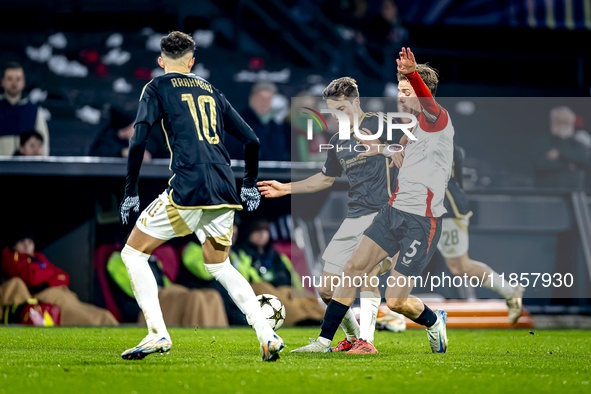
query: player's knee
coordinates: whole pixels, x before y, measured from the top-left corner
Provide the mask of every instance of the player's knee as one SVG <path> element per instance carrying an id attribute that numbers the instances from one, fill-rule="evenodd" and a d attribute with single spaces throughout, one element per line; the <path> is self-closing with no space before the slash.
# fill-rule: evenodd
<path id="1" fill-rule="evenodd" d="M 365 266 L 364 262 L 358 261 L 351 259 L 346 264 L 343 272 L 345 277 L 348 277 L 353 278 L 358 276 L 362 276 L 365 273 L 367 273 L 366 268 L 366 264 Z"/>
<path id="2" fill-rule="evenodd" d="M 361 286 L 360 289 L 361 292 L 366 292 L 379 293 L 379 291 L 376 285 L 379 285 L 379 278 L 375 275 L 368 275 L 363 281 Z"/>
<path id="3" fill-rule="evenodd" d="M 317 288 L 318 293 L 320 297 L 321 298 L 326 301 L 332 299 L 333 291 L 330 287 L 326 286 L 321 286 Z"/>
<path id="4" fill-rule="evenodd" d="M 126 244 L 122 250 L 121 253 L 121 257 L 126 267 L 130 264 L 139 259 L 140 261 L 144 260 L 147 261 L 148 259 L 148 255 L 137 250 L 127 244 Z"/>
<path id="5" fill-rule="evenodd" d="M 205 268 L 209 274 L 210 273 L 217 281 L 224 274 L 226 270 L 233 268 L 230 262 L 226 258 L 222 263 L 218 263 L 210 264 L 206 263 L 204 264 Z"/>

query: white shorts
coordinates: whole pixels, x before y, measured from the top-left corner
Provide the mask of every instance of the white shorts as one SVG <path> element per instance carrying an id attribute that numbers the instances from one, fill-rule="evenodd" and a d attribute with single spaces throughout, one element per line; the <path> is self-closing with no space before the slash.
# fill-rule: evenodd
<path id="1" fill-rule="evenodd" d="M 378 212 L 354 218 L 346 218 L 341 225 L 326 248 L 322 258 L 325 260 L 324 271 L 336 275 L 341 275 L 347 262 L 352 256 L 365 231 L 371 224 Z"/>
<path id="2" fill-rule="evenodd" d="M 442 218 L 442 231 L 440 239 L 437 246 L 442 255 L 446 258 L 453 258 L 462 256 L 469 250 L 469 236 L 468 234 L 469 218 Z"/>
<path id="3" fill-rule="evenodd" d="M 165 191 L 148 206 L 141 214 L 136 224 L 141 231 L 157 239 L 168 240 L 177 237 L 183 237 L 194 232 L 202 244 L 207 237 L 213 237 L 217 243 L 226 246 L 231 245 L 233 228 L 234 214 L 235 209 L 231 208 L 191 209 L 181 209 L 176 206 L 167 192 Z"/>

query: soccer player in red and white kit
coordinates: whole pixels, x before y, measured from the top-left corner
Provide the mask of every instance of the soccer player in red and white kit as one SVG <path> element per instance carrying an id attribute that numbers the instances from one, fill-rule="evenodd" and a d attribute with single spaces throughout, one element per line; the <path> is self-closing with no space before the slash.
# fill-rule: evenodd
<path id="1" fill-rule="evenodd" d="M 441 217 L 446 211 L 443 205 L 445 193 L 452 169 L 454 129 L 448 114 L 434 99 L 429 89 L 417 72 L 417 64 L 411 50 L 402 48 L 397 61 L 399 74 L 403 74 L 407 80 L 399 82 L 399 92 L 408 91 L 401 99 L 406 111 L 416 116 L 418 123 L 411 131 L 416 140 L 409 139 L 405 149 L 405 157 L 399 172 L 396 188 L 389 201 L 381 210 L 367 229 L 355 252 L 344 268 L 345 279 L 335 291 L 326 311 L 319 338 L 292 352 L 330 352 L 330 346 L 339 325 L 356 296 L 355 278 L 369 272 L 387 256 L 393 256 L 400 252 L 397 262 L 392 268 L 386 295 L 389 308 L 426 327 L 432 352 L 446 353 L 448 341 L 446 331 L 447 312 L 440 310 L 432 310 L 410 294 L 414 286 L 414 277 L 419 276 L 434 253 L 441 234 Z M 388 149 L 373 140 L 363 140 L 356 136 L 375 154 L 391 155 L 394 150 Z"/>

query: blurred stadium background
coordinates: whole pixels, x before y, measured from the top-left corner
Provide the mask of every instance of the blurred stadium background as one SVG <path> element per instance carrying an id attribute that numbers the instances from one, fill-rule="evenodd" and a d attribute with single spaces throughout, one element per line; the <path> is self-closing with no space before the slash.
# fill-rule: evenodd
<path id="1" fill-rule="evenodd" d="M 143 86 L 161 72 L 157 64 L 160 37 L 169 31 L 179 30 L 192 34 L 197 44 L 194 72 L 220 89 L 240 112 L 249 105 L 250 88 L 258 81 L 272 81 L 277 87 L 270 115 L 283 142 L 263 160 L 259 178 L 288 181 L 317 173 L 323 158 L 310 158 L 298 145 L 297 135 L 290 127 L 290 99 L 300 94 L 319 96 L 324 86 L 336 77 L 354 76 L 364 97 L 396 97 L 395 59 L 400 46 L 410 46 L 420 62 L 427 62 L 441 73 L 437 96 L 444 107 L 449 109 L 456 128 L 456 143 L 465 148 L 464 182 L 472 207 L 470 255 L 501 272 L 571 272 L 577 285 L 565 292 L 549 290 L 524 302 L 533 316 L 559 317 L 546 324 L 563 325 L 589 324 L 573 316 L 591 315 L 591 219 L 589 214 L 590 164 L 577 170 L 577 182 L 545 184 L 536 180 L 535 143 L 550 136 L 549 109 L 568 105 L 576 114 L 576 139 L 589 150 L 591 63 L 591 0 L 223 0 L 95 1 L 91 0 L 27 1 L 1 0 L 0 63 L 19 62 L 27 75 L 25 93 L 44 110 L 50 137 L 50 157 L 0 157 L 0 175 L 2 179 L 0 245 L 4 248 L 15 229 L 25 226 L 35 232 L 37 246 L 49 259 L 71 275 L 70 288 L 84 301 L 106 306 L 95 259 L 99 246 L 121 241 L 127 231 L 118 224 L 117 208 L 123 193 L 126 158 L 91 157 L 92 146 L 112 121 L 114 111 L 133 113 Z M 271 219 L 271 233 L 278 245 L 292 245 L 292 261 L 301 274 L 318 274 L 320 253 L 346 214 L 346 179 L 342 179 L 304 210 L 287 198 L 263 202 L 257 213 Z M 166 149 L 142 167 L 141 193 L 142 209 L 161 191 L 170 175 Z M 488 298 L 494 295 L 486 290 L 447 289 L 439 294 L 447 299 Z M 233 157 L 238 184 L 242 176 L 240 157 Z M 438 259 L 431 266 L 446 270 Z M 241 215 L 245 224 L 253 217 Z"/>

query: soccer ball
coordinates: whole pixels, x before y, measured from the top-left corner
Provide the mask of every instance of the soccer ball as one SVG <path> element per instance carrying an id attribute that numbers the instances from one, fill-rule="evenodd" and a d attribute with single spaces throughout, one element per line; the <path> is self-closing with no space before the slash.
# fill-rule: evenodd
<path id="1" fill-rule="evenodd" d="M 273 295 L 267 294 L 262 294 L 257 297 L 264 316 L 269 323 L 272 329 L 276 331 L 281 328 L 285 320 L 286 314 L 285 307 L 279 299 Z"/>

